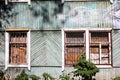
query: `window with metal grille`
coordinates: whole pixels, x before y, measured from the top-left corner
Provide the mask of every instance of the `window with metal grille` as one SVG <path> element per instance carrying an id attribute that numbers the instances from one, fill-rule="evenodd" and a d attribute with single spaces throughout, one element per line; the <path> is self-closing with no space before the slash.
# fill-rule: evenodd
<path id="1" fill-rule="evenodd" d="M 30 33 L 29 29 L 18 29 L 14 28 L 16 29 L 6 29 L 5 36 L 6 43 L 5 46 L 6 46 L 5 51 L 6 51 L 5 58 L 5 69 L 7 69 L 9 67 L 28 67 L 29 70 L 30 68 Z"/>
<path id="2" fill-rule="evenodd" d="M 25 32 L 9 32 L 10 37 L 9 46 L 9 63 L 12 64 L 26 64 L 26 53 L 27 55 L 26 51 L 27 53 L 27 49 L 26 46 L 27 48 L 27 43 L 26 39 L 27 37 L 27 33 Z"/>
<path id="3" fill-rule="evenodd" d="M 83 54 L 85 50 L 85 32 L 83 31 L 66 31 L 65 34 L 65 39 L 64 37 L 65 44 L 63 45 L 65 45 L 64 49 L 65 47 L 64 51 L 65 49 L 65 65 L 67 66 L 71 66 L 77 62 L 80 58 L 81 54 Z"/>
<path id="4" fill-rule="evenodd" d="M 63 52 L 61 53 L 65 54 L 63 56 L 64 61 L 62 65 L 62 66 L 64 70 L 64 65 L 67 66 L 71 66 L 77 62 L 78 62 L 78 61 L 83 53 L 85 53 L 86 57 L 86 60 L 88 60 L 94 63 L 98 67 L 111 67 L 112 65 L 112 29 L 110 28 L 92 28 L 94 29 L 90 28 L 92 29 L 65 29 L 61 31 L 63 31 L 62 35 L 64 36 L 63 39 L 64 37 L 64 42 L 63 47 L 64 45 Z"/>
<path id="5" fill-rule="evenodd" d="M 91 61 L 95 64 L 100 65 L 110 65 L 111 63 L 111 32 L 109 31 L 90 31 L 90 56 L 89 56 Z"/>

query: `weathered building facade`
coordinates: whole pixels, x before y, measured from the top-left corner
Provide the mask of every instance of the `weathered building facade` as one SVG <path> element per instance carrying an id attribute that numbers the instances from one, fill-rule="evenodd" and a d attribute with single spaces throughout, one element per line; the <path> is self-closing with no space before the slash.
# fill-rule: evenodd
<path id="1" fill-rule="evenodd" d="M 0 65 L 1 69 L 5 69 L 5 71 L 11 74 L 11 78 L 12 77 L 16 76 L 14 74 L 18 73 L 23 69 L 25 69 L 27 73 L 31 74 L 35 74 L 39 76 L 40 76 L 45 72 L 49 73 L 54 76 L 57 77 L 63 72 L 68 73 L 72 71 L 73 69 L 72 65 L 76 62 L 81 54 L 84 53 L 86 54 L 86 59 L 92 61 L 100 70 L 100 72 L 96 74 L 95 78 L 97 79 L 95 80 L 110 80 L 120 74 L 120 57 L 119 59 L 120 53 L 120 44 L 119 46 L 120 40 L 120 24 L 119 26 L 120 18 L 120 13 L 119 15 L 120 9 L 120 2 L 116 0 L 112 5 L 109 0 L 93 0 L 88 1 L 84 0 L 85 1 L 81 0 L 79 1 L 64 1 L 64 3 L 61 3 L 61 1 L 31 1 L 31 5 L 27 5 L 27 3 L 13 3 L 14 8 L 13 6 L 12 10 L 16 15 L 10 18 L 8 18 L 9 22 L 9 24 L 2 22 L 2 26 L 7 25 L 1 29 L 0 38 Z"/>

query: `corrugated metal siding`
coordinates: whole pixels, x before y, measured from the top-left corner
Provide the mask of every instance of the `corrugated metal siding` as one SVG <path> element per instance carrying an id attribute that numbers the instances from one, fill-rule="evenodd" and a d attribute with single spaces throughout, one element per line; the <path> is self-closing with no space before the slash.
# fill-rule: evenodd
<path id="1" fill-rule="evenodd" d="M 60 74 L 61 76 L 62 72 L 62 71 L 60 67 L 32 67 L 31 71 L 30 72 L 28 71 L 29 74 L 34 74 L 41 77 L 41 80 L 45 80 L 42 78 L 42 74 L 44 73 L 47 73 L 54 77 L 54 78 L 58 78 L 55 80 L 58 80 Z"/>
<path id="2" fill-rule="evenodd" d="M 100 69 L 100 72 L 96 74 L 96 80 L 111 80 L 115 77 L 119 76 L 120 72 L 120 69 L 118 68 L 103 68 L 105 69 Z"/>
<path id="3" fill-rule="evenodd" d="M 13 2 L 14 6 L 12 10 L 15 15 L 14 16 L 14 17 L 9 19 L 10 23 L 10 24 L 5 27 L 27 27 L 31 29 L 34 29 L 47 30 L 45 29 L 49 30 L 60 29 L 62 27 L 62 23 L 58 20 L 57 21 L 56 15 L 57 17 L 57 13 L 61 13 L 62 11 L 60 11 L 60 7 L 61 9 L 61 10 L 63 9 L 59 6 L 61 6 L 61 2 L 59 1 L 54 2 L 56 1 L 32 1 L 31 5 L 29 6 L 25 3 L 14 3 Z"/>
<path id="4" fill-rule="evenodd" d="M 54 75 L 58 74 L 58 76 L 61 72 L 62 58 L 62 38 L 61 31 L 51 31 L 54 30 L 59 30 L 62 28 L 79 28 L 83 27 L 88 28 L 96 27 L 94 28 L 100 27 L 104 28 L 109 27 L 111 27 L 111 21 L 107 20 L 109 21 L 106 20 L 107 12 L 106 10 L 109 8 L 110 4 L 110 2 L 109 1 L 89 2 L 65 2 L 64 5 L 64 10 L 63 12 L 66 16 L 65 20 L 66 19 L 64 27 L 55 17 L 57 15 L 51 16 L 49 13 L 53 13 L 52 12 L 56 6 L 54 3 L 55 2 L 49 1 L 44 2 L 40 1 L 41 2 L 37 1 L 38 2 L 32 2 L 33 9 L 35 6 L 36 11 L 38 12 L 37 16 L 33 15 L 35 14 L 26 3 L 15 3 L 13 10 L 16 14 L 16 16 L 15 16 L 8 21 L 11 21 L 9 25 L 6 26 L 9 27 L 27 27 L 33 29 L 38 29 L 43 31 L 33 31 L 31 33 L 31 71 L 27 73 L 32 74 L 37 74 L 39 77 L 43 72 L 47 72 Z M 114 67 L 120 67 L 120 57 L 119 59 L 120 53 L 120 45 L 119 47 L 120 39 L 120 32 L 114 31 L 113 32 L 112 39 L 113 43 L 111 44 L 113 44 L 112 49 L 113 47 L 113 66 L 112 68 L 104 69 L 101 68 L 99 73 L 97 73 L 96 78 L 102 80 L 107 79 L 105 80 L 109 80 L 112 78 L 110 77 L 115 77 L 119 75 L 120 73 L 120 69 Z M 76 7 L 80 7 L 80 11 L 81 15 L 79 16 L 84 16 L 79 18 L 78 20 L 78 24 L 77 25 L 71 22 L 69 24 L 68 20 L 73 18 L 72 17 L 71 14 L 72 10 L 76 8 Z M 42 6 L 46 6 L 48 10 L 48 13 L 49 16 L 52 22 L 50 23 L 43 23 L 42 20 L 43 19 L 41 15 L 39 13 L 39 9 L 40 11 Z M 4 41 L 5 41 L 4 37 L 5 36 L 0 33 L 0 64 L 4 64 L 4 57 L 5 49 L 4 51 L 5 46 Z M 14 78 L 14 75 L 16 73 L 13 72 L 15 68 L 10 68 L 6 71 L 11 72 Z M 67 71 L 69 72 L 74 69 L 72 69 L 71 68 Z M 20 72 L 22 68 L 19 68 L 18 72 Z M 52 30 L 50 31 L 44 31 L 45 30 Z M 45 3 L 47 5 L 41 5 Z M 93 14 L 89 14 L 89 12 L 91 13 Z"/>
<path id="5" fill-rule="evenodd" d="M 111 24 L 111 20 L 107 20 L 108 16 L 109 17 L 108 13 L 108 9 L 110 6 L 110 2 L 108 1 L 98 1 L 94 2 L 66 2 L 64 6 L 64 14 L 68 15 L 67 16 L 66 20 L 65 27 L 78 28 L 82 27 L 87 28 L 91 28 L 95 27 L 93 28 L 97 28 L 100 27 L 98 28 L 112 27 Z"/>
<path id="6" fill-rule="evenodd" d="M 10 19 L 9 18 L 10 24 L 6 26 L 9 27 L 27 27 L 32 29 L 49 30 L 60 30 L 62 28 L 73 28 L 90 27 L 103 27 L 101 28 L 107 27 L 111 27 L 111 20 L 113 19 L 106 19 L 110 16 L 108 14 L 110 6 L 110 2 L 108 1 L 96 1 L 89 2 L 91 1 L 85 2 L 65 2 L 63 6 L 63 13 L 62 10 L 62 5 L 60 1 L 55 1 L 57 2 L 51 1 L 32 1 L 31 6 L 26 5 L 26 3 L 15 3 L 14 5 L 13 12 L 17 15 Z M 59 14 L 60 13 L 64 15 L 65 15 L 65 20 L 63 21 L 65 24 L 65 25 L 59 20 L 57 18 L 57 14 Z M 78 16 L 76 17 L 73 16 L 75 10 L 78 11 Z M 61 10 L 61 12 L 58 11 Z"/>
<path id="7" fill-rule="evenodd" d="M 34 31 L 36 32 L 31 32 L 31 65 L 34 66 L 62 66 L 62 44 L 61 35 L 61 31 Z"/>

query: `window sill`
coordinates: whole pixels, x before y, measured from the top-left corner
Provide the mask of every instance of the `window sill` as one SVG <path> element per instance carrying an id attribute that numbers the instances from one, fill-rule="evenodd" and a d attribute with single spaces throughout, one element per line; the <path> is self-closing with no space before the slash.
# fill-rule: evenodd
<path id="1" fill-rule="evenodd" d="M 96 65 L 96 67 L 101 68 L 112 68 L 112 66 L 110 65 Z"/>
<path id="2" fill-rule="evenodd" d="M 28 65 L 9 65 L 6 67 L 28 67 Z"/>

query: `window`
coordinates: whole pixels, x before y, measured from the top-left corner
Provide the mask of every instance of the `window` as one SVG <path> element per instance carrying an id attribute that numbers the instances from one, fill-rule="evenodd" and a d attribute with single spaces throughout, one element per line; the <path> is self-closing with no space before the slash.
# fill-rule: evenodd
<path id="1" fill-rule="evenodd" d="M 63 30 L 64 34 L 64 45 L 63 43 L 64 47 L 63 51 L 64 57 L 63 56 L 64 60 L 64 65 L 67 66 L 71 66 L 77 62 L 82 54 L 85 53 L 86 55 L 86 60 L 88 60 L 92 62 L 98 66 L 102 67 L 103 65 L 104 67 L 111 66 L 112 64 L 112 45 L 111 47 L 112 43 L 111 32 L 111 28 L 102 29 L 100 28 L 101 29 L 95 28 L 97 29 L 79 29 L 81 30 L 77 29 L 77 30 L 75 29 Z"/>
<path id="2" fill-rule="evenodd" d="M 64 39 L 65 43 L 64 46 L 65 44 L 65 65 L 67 66 L 71 66 L 78 61 L 82 53 L 83 54 L 85 50 L 85 31 L 66 31 L 65 34 L 65 41 Z"/>
<path id="3" fill-rule="evenodd" d="M 6 70 L 8 66 L 9 67 L 28 67 L 30 70 L 30 64 L 29 66 L 30 62 L 30 59 L 29 61 L 30 57 L 30 33 L 29 29 L 19 30 L 21 29 L 6 29 L 6 35 L 5 33 L 6 43 L 6 54 L 5 58 L 7 58 L 6 61 Z"/>
<path id="4" fill-rule="evenodd" d="M 90 59 L 94 64 L 103 65 L 110 65 L 111 63 L 111 31 L 90 31 Z"/>

